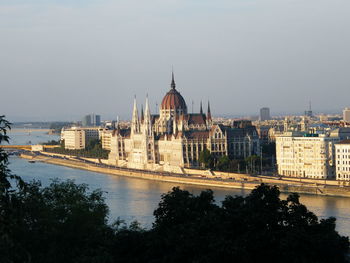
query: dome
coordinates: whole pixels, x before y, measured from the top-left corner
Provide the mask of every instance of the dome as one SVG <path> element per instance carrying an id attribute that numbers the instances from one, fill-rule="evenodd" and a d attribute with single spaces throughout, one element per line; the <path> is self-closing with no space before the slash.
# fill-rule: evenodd
<path id="1" fill-rule="evenodd" d="M 162 109 L 181 109 L 185 112 L 187 111 L 187 107 L 184 99 L 179 92 L 175 89 L 171 89 L 164 97 L 162 101 L 161 108 Z"/>
<path id="2" fill-rule="evenodd" d="M 162 110 L 171 109 L 180 109 L 184 112 L 186 113 L 187 111 L 187 107 L 184 99 L 181 95 L 176 89 L 174 78 L 174 75 L 172 75 L 171 89 L 164 97 L 162 101 L 161 108 Z"/>

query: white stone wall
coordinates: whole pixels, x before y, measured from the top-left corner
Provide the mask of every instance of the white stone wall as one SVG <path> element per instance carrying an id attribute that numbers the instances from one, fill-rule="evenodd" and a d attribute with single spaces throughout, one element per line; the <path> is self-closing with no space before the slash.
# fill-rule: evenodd
<path id="1" fill-rule="evenodd" d="M 348 144 L 337 144 L 335 145 L 336 163 L 336 179 L 339 180 L 343 180 L 350 181 L 350 143 Z"/>
<path id="2" fill-rule="evenodd" d="M 162 165 L 166 164 L 167 165 L 181 167 L 185 166 L 184 165 L 183 161 L 182 144 L 182 140 L 173 138 L 170 140 L 159 140 L 158 142 L 160 161 L 158 162 Z"/>

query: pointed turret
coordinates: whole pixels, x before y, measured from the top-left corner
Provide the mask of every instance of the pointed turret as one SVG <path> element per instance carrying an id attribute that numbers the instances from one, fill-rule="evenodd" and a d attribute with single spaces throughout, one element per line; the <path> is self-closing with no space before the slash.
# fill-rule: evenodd
<path id="1" fill-rule="evenodd" d="M 208 103 L 207 116 L 207 120 L 209 121 L 210 120 L 211 122 L 211 117 L 210 104 L 208 100 Z"/>
<path id="2" fill-rule="evenodd" d="M 151 113 L 150 112 L 149 102 L 148 99 L 148 95 L 146 96 L 145 111 L 145 119 L 148 118 L 150 118 Z"/>
<path id="3" fill-rule="evenodd" d="M 202 116 L 203 112 L 202 105 L 202 100 L 200 103 L 200 113 Z"/>
<path id="4" fill-rule="evenodd" d="M 174 78 L 174 73 L 172 70 L 172 75 L 171 88 L 174 89 L 176 88 L 176 86 Z"/>
<path id="5" fill-rule="evenodd" d="M 144 116 L 143 105 L 141 105 L 141 122 L 142 124 L 144 120 Z"/>
<path id="6" fill-rule="evenodd" d="M 144 126 L 145 130 L 147 133 L 147 135 L 151 135 L 152 132 L 151 119 L 150 106 L 149 108 L 148 94 L 146 97 L 145 111 L 144 120 Z"/>
<path id="7" fill-rule="evenodd" d="M 134 102 L 132 118 L 132 132 L 137 132 L 135 133 L 139 132 L 139 127 L 140 129 L 139 122 L 138 111 L 137 106 L 136 95 L 134 98 Z"/>
<path id="8" fill-rule="evenodd" d="M 210 104 L 208 100 L 208 106 L 206 119 L 207 129 L 211 129 L 212 125 L 212 119 L 211 115 Z"/>

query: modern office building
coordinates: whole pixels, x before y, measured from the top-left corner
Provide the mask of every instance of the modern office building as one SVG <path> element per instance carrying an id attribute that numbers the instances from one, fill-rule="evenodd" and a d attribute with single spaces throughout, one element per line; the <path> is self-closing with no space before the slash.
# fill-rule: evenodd
<path id="1" fill-rule="evenodd" d="M 305 116 L 310 117 L 310 118 L 313 117 L 313 113 L 311 105 L 311 101 L 309 101 L 309 109 L 305 111 Z"/>
<path id="2" fill-rule="evenodd" d="M 100 126 L 101 124 L 101 119 L 100 115 L 90 114 L 85 116 L 84 116 L 82 120 L 82 125 L 83 127 L 96 126 Z"/>
<path id="3" fill-rule="evenodd" d="M 270 120 L 271 119 L 270 114 L 270 109 L 268 107 L 264 107 L 260 109 L 260 121 Z"/>

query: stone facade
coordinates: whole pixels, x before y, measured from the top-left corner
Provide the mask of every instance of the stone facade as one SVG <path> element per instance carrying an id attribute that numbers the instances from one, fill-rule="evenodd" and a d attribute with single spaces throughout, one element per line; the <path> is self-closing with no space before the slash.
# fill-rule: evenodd
<path id="1" fill-rule="evenodd" d="M 336 176 L 337 180 L 343 180 L 350 181 L 350 140 L 348 139 L 335 144 L 336 164 Z"/>
<path id="2" fill-rule="evenodd" d="M 339 137 L 333 137 L 326 134 L 311 134 L 299 132 L 287 132 L 276 137 L 276 150 L 278 173 L 285 176 L 319 179 L 335 179 L 335 149 L 334 144 L 339 141 Z"/>
<path id="3" fill-rule="evenodd" d="M 184 167 L 198 167 L 200 151 L 207 149 L 218 157 L 225 155 L 235 158 L 243 158 L 253 154 L 258 154 L 260 150 L 259 138 L 255 128 L 249 121 L 243 121 L 235 122 L 230 126 L 213 124 L 212 120 L 210 106 L 208 102 L 207 114 L 203 114 L 202 103 L 201 104 L 199 113 L 188 113 L 185 101 L 181 95 L 176 89 L 174 78 L 172 75 L 171 89 L 165 96 L 159 109 L 159 114 L 155 115 L 151 115 L 148 100 L 146 98 L 145 111 L 141 110 L 141 116 L 139 116 L 136 99 L 134 100 L 131 127 L 127 129 L 120 128 L 118 124 L 112 134 L 110 143 L 111 147 L 109 158 L 109 163 L 132 168 L 142 169 L 165 170 L 176 172 L 181 172 Z"/>

